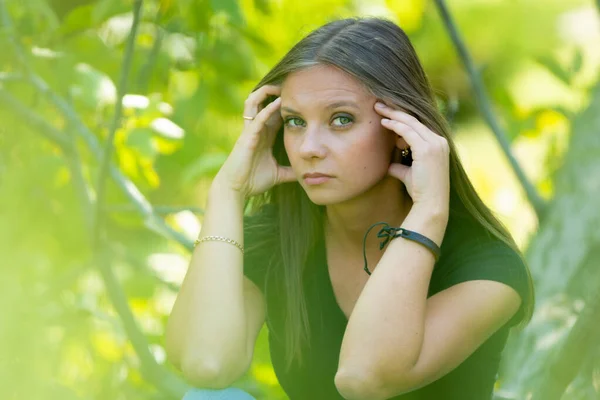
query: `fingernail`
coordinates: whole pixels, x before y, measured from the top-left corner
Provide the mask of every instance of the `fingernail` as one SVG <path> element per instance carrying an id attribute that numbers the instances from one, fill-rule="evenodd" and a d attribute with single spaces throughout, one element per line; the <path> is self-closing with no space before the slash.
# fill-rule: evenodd
<path id="1" fill-rule="evenodd" d="M 375 105 L 376 107 L 381 108 L 386 107 L 386 105 L 385 104 L 380 102 L 376 102 Z"/>

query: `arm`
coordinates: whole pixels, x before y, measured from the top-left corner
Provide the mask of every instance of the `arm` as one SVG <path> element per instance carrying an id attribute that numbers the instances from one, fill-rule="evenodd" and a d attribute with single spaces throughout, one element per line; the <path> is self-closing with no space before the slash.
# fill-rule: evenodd
<path id="1" fill-rule="evenodd" d="M 418 389 L 441 377 L 459 365 L 516 312 L 520 304 L 520 297 L 512 288 L 499 282 L 483 281 L 471 281 L 456 285 L 427 299 L 427 295 L 434 264 L 434 257 L 427 249 L 417 243 L 407 240 L 394 239 L 388 246 L 383 256 L 361 294 L 349 321 L 342 345 L 338 372 L 336 376 L 336 385 L 346 399 L 385 399 Z M 446 215 L 433 214 L 425 210 L 413 207 L 402 226 L 423 234 L 440 244 L 448 221 Z"/>
<path id="2" fill-rule="evenodd" d="M 166 327 L 166 350 L 169 360 L 180 369 L 189 381 L 203 387 L 220 387 L 230 383 L 246 364 L 249 350 L 246 343 L 246 317 L 244 313 L 243 278 L 243 254 L 235 245 L 219 241 L 209 241 L 198 244 L 194 249 L 190 264 Z M 214 180 L 209 193 L 200 236 L 217 235 L 230 238 L 243 245 L 243 195 Z"/>

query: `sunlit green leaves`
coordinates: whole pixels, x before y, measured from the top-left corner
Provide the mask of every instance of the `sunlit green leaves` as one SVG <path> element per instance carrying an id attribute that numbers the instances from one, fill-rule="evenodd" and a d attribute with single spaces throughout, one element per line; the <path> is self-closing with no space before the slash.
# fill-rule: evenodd
<path id="1" fill-rule="evenodd" d="M 137 150 L 141 157 L 145 158 L 152 159 L 158 154 L 157 149 L 154 144 L 152 140 L 153 131 L 147 127 L 141 127 L 139 128 L 135 128 L 129 131 L 125 144 L 131 148 Z"/>
<path id="2" fill-rule="evenodd" d="M 193 163 L 186 168 L 182 176 L 182 184 L 190 184 L 199 178 L 213 176 L 216 174 L 227 158 L 227 154 L 223 153 L 212 153 L 201 156 Z"/>
<path id="3" fill-rule="evenodd" d="M 562 81 L 565 85 L 570 86 L 574 84 L 575 78 L 582 68 L 584 55 L 581 48 L 576 48 L 568 65 L 564 65 L 557 60 L 554 56 L 545 54 L 537 56 L 535 60 L 546 68 L 557 78 Z"/>
<path id="4" fill-rule="evenodd" d="M 244 100 L 261 77 L 305 33 L 334 18 L 354 15 L 359 10 L 375 10 L 376 3 L 344 0 L 275 1 L 255 0 L 146 0 L 122 113 L 115 136 L 113 164 L 132 182 L 107 183 L 107 220 L 105 237 L 116 253 L 107 258 L 128 298 L 129 305 L 158 358 L 162 349 L 161 335 L 173 295 L 190 255 L 180 245 L 168 240 L 171 226 L 189 242 L 189 233 L 174 213 L 158 217 L 149 214 L 150 204 L 178 207 L 203 205 L 210 182 L 225 161 L 243 126 L 241 118 Z M 128 399 L 166 398 L 140 374 L 140 363 L 106 294 L 103 282 L 89 263 L 89 237 L 72 162 L 25 120 L 2 108 L 0 114 L 0 245 L 4 278 L 0 286 L 0 355 L 0 383 L 21 398 L 67 399 L 71 398 Z M 578 80 L 582 72 L 598 58 L 588 50 L 559 40 L 557 17 L 583 1 L 535 1 L 529 3 L 448 1 L 491 97 L 494 105 L 521 162 L 547 198 L 553 194 L 552 174 L 561 168 L 573 117 L 585 104 L 589 83 Z M 8 1 L 17 37 L 32 70 L 72 107 L 78 118 L 102 144 L 108 135 L 117 100 L 116 93 L 124 57 L 123 50 L 131 20 L 132 0 Z M 521 209 L 518 192 L 493 139 L 481 121 L 467 77 L 430 1 L 381 1 L 379 12 L 396 19 L 411 37 L 445 111 L 457 110 L 454 130 L 466 155 L 470 175 L 485 201 L 509 215 L 518 215 L 508 224 L 520 232 L 531 216 Z M 83 181 L 94 199 L 99 164 L 63 113 L 30 85 L 12 51 L 7 31 L 0 35 L 0 76 L 15 78 L 0 82 L 0 90 L 22 101 L 26 108 L 48 122 L 64 139 L 75 140 Z M 285 399 L 270 363 L 265 329 L 257 342 L 255 363 L 247 375 L 269 399 Z M 171 269 L 177 269 L 179 280 L 165 279 Z M 162 259 L 158 269 L 156 260 L 161 253 L 171 255 Z M 130 198 L 141 203 L 131 207 Z"/>
<path id="5" fill-rule="evenodd" d="M 129 1 L 126 2 L 121 0 L 98 0 L 94 5 L 91 14 L 91 25 L 96 26 L 101 23 L 105 21 L 112 16 L 131 11 L 131 5 Z"/>
<path id="6" fill-rule="evenodd" d="M 232 24 L 241 25 L 245 22 L 240 8 L 237 0 L 210 0 L 210 2 L 213 12 L 218 15 L 220 13 L 225 13 Z"/>

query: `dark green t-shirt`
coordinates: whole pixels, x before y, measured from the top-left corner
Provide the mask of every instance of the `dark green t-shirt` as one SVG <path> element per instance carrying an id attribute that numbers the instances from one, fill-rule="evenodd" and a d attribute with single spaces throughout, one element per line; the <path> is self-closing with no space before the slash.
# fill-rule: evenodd
<path id="1" fill-rule="evenodd" d="M 348 321 L 336 301 L 327 268 L 325 242 L 321 236 L 309 257 L 310 272 L 305 279 L 304 286 L 310 324 L 310 347 L 303 350 L 305 364 L 300 368 L 295 363 L 289 372 L 285 371 L 283 331 L 284 304 L 278 284 L 266 275 L 268 261 L 279 254 L 276 221 L 275 207 L 268 205 L 260 213 L 245 218 L 245 239 L 244 274 L 260 287 L 265 295 L 267 306 L 267 322 L 270 352 L 274 370 L 282 387 L 291 400 L 343 399 L 336 389 L 334 383 L 343 335 Z M 441 247 L 441 255 L 436 263 L 430 283 L 428 297 L 461 282 L 472 280 L 490 280 L 502 282 L 512 287 L 521 295 L 523 302 L 517 314 L 502 328 L 493 335 L 459 366 L 445 376 L 418 390 L 392 398 L 396 400 L 432 399 L 441 400 L 491 400 L 501 356 L 510 328 L 521 318 L 528 291 L 526 268 L 519 256 L 509 247 L 489 234 L 477 224 L 464 217 L 458 217 L 451 212 L 446 231 Z M 273 229 L 246 229 L 258 219 L 272 223 Z M 254 243 L 266 237 L 271 240 L 267 246 L 255 248 Z"/>

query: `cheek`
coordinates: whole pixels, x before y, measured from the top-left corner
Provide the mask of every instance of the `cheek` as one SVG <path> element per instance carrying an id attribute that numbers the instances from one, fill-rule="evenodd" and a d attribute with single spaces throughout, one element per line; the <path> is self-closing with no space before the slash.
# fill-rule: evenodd
<path id="1" fill-rule="evenodd" d="M 284 133 L 283 136 L 283 142 L 284 148 L 290 162 L 293 162 L 293 156 L 294 158 L 293 150 L 295 145 L 294 144 L 290 138 L 290 136 Z"/>
<path id="2" fill-rule="evenodd" d="M 396 138 L 389 134 L 391 133 L 381 126 L 371 126 L 379 122 L 378 120 L 374 120 L 371 124 L 368 125 L 368 130 L 358 144 L 357 142 L 355 148 L 361 153 L 358 157 L 358 159 L 364 159 L 363 163 L 366 167 L 370 166 L 373 169 L 378 171 L 381 169 L 387 170 L 395 147 L 395 142 Z"/>

